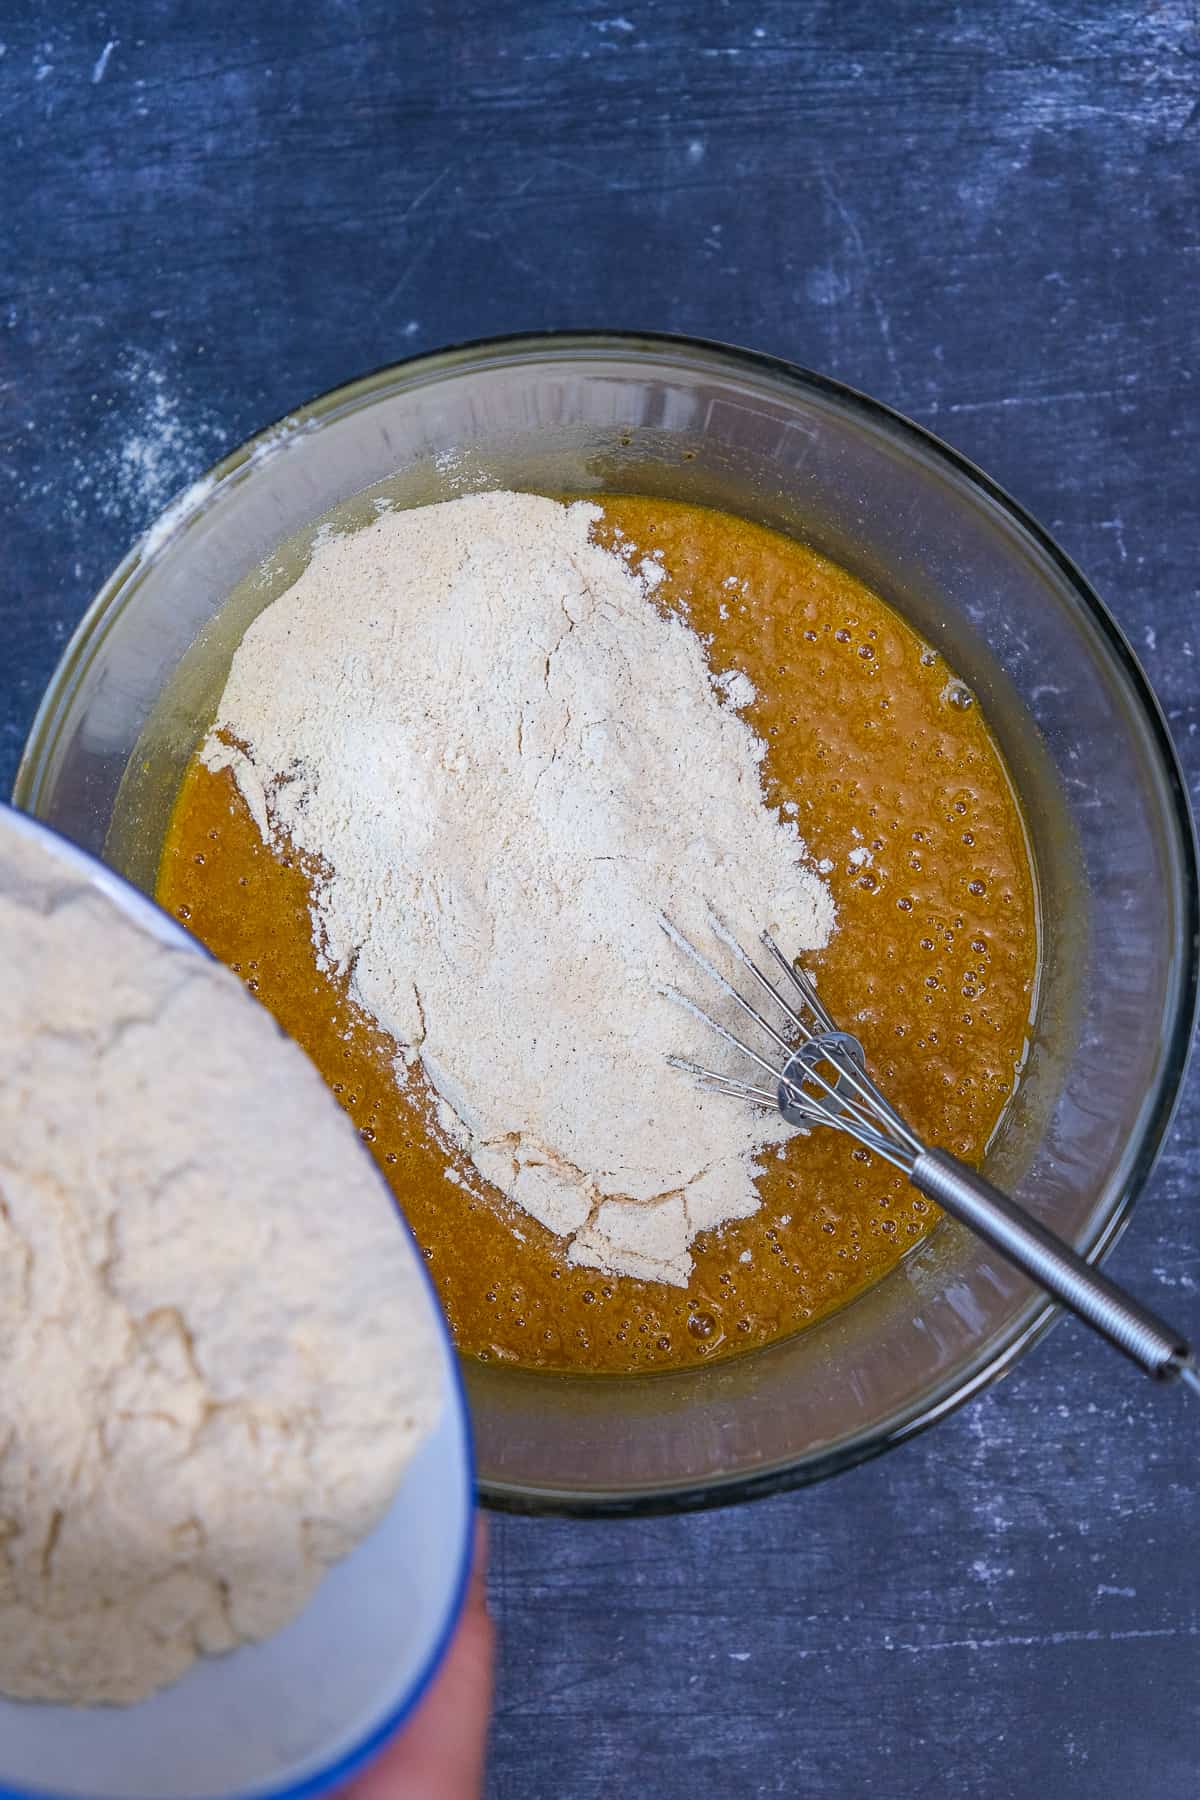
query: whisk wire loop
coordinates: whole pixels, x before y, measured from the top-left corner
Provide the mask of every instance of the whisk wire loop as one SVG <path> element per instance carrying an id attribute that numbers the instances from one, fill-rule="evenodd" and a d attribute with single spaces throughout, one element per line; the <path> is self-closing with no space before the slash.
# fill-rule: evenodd
<path id="1" fill-rule="evenodd" d="M 785 1059 L 779 1068 L 676 988 L 663 990 L 732 1046 L 770 1075 L 778 1085 L 773 1100 L 793 1126 L 827 1124 L 847 1132 L 898 1167 L 907 1168 L 925 1147 L 885 1099 L 866 1072 L 865 1055 L 857 1038 L 837 1028 L 808 976 L 790 964 L 768 931 L 761 932 L 761 943 L 788 978 L 809 1018 L 792 1003 L 740 942 L 720 914 L 710 907 L 707 916 L 714 935 L 782 1011 L 794 1037 L 784 1035 L 744 996 L 730 979 L 664 915 L 658 921 L 670 939 L 766 1036 Z M 691 1064 L 689 1073 L 731 1095 L 760 1099 L 761 1089 L 748 1096 L 727 1076 Z"/>
<path id="2" fill-rule="evenodd" d="M 927 1147 L 880 1091 L 867 1071 L 864 1049 L 856 1036 L 839 1028 L 821 1000 L 810 977 L 790 962 L 768 931 L 760 932 L 760 943 L 786 979 L 786 992 L 742 945 L 725 921 L 710 907 L 708 921 L 715 937 L 784 1015 L 782 1030 L 664 915 L 658 921 L 672 941 L 758 1031 L 782 1061 L 773 1061 L 675 987 L 660 990 L 770 1078 L 769 1088 L 673 1055 L 667 1061 L 712 1089 L 769 1111 L 777 1110 L 788 1123 L 802 1130 L 823 1124 L 832 1127 L 907 1175 L 914 1187 L 948 1211 L 1153 1376 L 1163 1380 L 1181 1377 L 1185 1385 L 1200 1393 L 1200 1377 L 1187 1340 L 1096 1269 L 1033 1216 L 947 1152 Z"/>

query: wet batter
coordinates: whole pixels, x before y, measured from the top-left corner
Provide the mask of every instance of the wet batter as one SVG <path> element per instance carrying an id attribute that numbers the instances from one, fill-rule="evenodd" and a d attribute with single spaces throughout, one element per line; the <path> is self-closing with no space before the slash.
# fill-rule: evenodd
<path id="1" fill-rule="evenodd" d="M 840 568 L 793 541 L 729 515 L 656 499 L 605 497 L 596 536 L 604 545 L 661 558 L 667 573 L 654 602 L 678 608 L 711 643 L 713 667 L 743 669 L 759 694 L 742 715 L 768 746 L 762 774 L 769 803 L 792 802 L 801 834 L 826 873 L 838 907 L 838 931 L 813 966 L 832 1014 L 860 1036 L 881 1087 L 928 1140 L 976 1161 L 1010 1098 L 1024 1053 L 1038 949 L 1027 842 L 1010 780 L 978 707 L 938 656 L 884 602 Z M 396 1047 L 315 964 L 304 868 L 266 849 L 228 770 L 214 774 L 193 760 L 182 785 L 161 859 L 157 898 L 233 968 L 315 1060 L 373 1150 L 426 1254 L 458 1343 L 466 1353 L 546 1369 L 625 1371 L 684 1366 L 775 1340 L 827 1313 L 884 1273 L 931 1226 L 934 1210 L 895 1172 L 829 1131 L 792 1139 L 761 1175 L 759 1214 L 697 1239 L 688 1290 L 568 1267 L 560 1240 L 492 1189 L 430 1133 L 422 1104 L 397 1088 L 391 1067 Z"/>

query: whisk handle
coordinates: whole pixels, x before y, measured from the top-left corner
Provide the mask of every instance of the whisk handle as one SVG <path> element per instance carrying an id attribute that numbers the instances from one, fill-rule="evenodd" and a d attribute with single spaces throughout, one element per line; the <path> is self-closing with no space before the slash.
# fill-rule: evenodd
<path id="1" fill-rule="evenodd" d="M 914 1186 L 1007 1258 L 1059 1302 L 1084 1320 L 1149 1374 L 1168 1380 L 1193 1367 L 1187 1340 L 1107 1278 L 1017 1204 L 974 1171 L 943 1150 L 929 1149 L 917 1156 L 909 1175 Z"/>

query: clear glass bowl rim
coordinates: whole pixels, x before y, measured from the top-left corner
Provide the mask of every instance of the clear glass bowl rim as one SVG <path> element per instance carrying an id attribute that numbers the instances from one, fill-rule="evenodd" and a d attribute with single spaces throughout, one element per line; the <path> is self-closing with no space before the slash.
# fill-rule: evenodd
<path id="1" fill-rule="evenodd" d="M 569 329 L 474 339 L 384 365 L 320 394 L 240 444 L 175 501 L 115 569 L 88 606 L 54 670 L 30 728 L 14 782 L 13 804 L 36 813 L 39 786 L 79 673 L 102 642 L 107 625 L 134 593 L 137 572 L 150 551 L 186 532 L 190 520 L 206 511 L 221 482 L 269 447 L 283 447 L 288 437 L 368 404 L 375 392 L 427 385 L 440 378 L 496 367 L 604 356 L 768 380 L 782 392 L 812 393 L 899 447 L 921 452 L 960 477 L 969 491 L 1007 516 L 1056 568 L 1074 602 L 1097 630 L 1110 670 L 1119 677 L 1147 732 L 1180 872 L 1180 928 L 1171 949 L 1172 993 L 1164 1014 L 1164 1054 L 1155 1094 L 1124 1186 L 1080 1250 L 1096 1262 L 1115 1245 L 1159 1154 L 1180 1097 L 1195 1021 L 1200 980 L 1200 887 L 1196 832 L 1183 773 L 1162 709 L 1123 630 L 1072 559 L 1019 503 L 966 456 L 908 417 L 841 381 L 770 354 L 684 334 Z M 650 1515 L 718 1506 L 804 1486 L 874 1457 L 927 1427 L 1008 1371 L 1018 1357 L 1060 1317 L 1060 1309 L 1034 1295 L 1000 1344 L 901 1411 L 831 1447 L 755 1473 L 708 1481 L 700 1487 L 600 1500 L 540 1490 L 525 1496 L 511 1490 L 481 1496 L 496 1510 L 584 1515 Z"/>

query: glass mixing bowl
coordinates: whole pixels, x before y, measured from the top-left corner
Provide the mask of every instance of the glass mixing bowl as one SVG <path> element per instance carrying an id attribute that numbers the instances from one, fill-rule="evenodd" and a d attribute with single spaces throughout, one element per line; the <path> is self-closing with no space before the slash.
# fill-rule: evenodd
<path id="1" fill-rule="evenodd" d="M 311 546 L 313 522 L 339 505 L 347 522 L 370 517 L 377 496 L 413 505 L 484 487 L 656 494 L 721 507 L 800 537 L 874 586 L 938 648 L 983 704 L 1020 792 L 1038 875 L 1043 971 L 1023 1083 L 988 1153 L 985 1172 L 1092 1257 L 1113 1243 L 1159 1147 L 1179 1087 L 1196 999 L 1196 855 L 1183 785 L 1160 712 L 1127 643 L 1094 593 L 1052 540 L 987 478 L 920 428 L 839 384 L 764 356 L 688 340 L 593 334 L 488 341 L 394 366 L 328 394 L 232 455 L 177 503 L 103 587 L 69 646 L 38 713 L 16 783 L 15 800 L 150 889 L 169 807 L 183 766 L 211 717 L 234 647 L 252 614 L 295 578 Z M 638 1511 L 710 1504 L 814 1480 L 880 1451 L 929 1424 L 1007 1368 L 1052 1315 L 1025 1280 L 946 1220 L 884 1279 L 834 1315 L 774 1346 L 692 1371 L 636 1377 L 546 1375 L 472 1362 L 466 1369 L 484 1496 L 496 1504 L 532 1510 Z"/>

